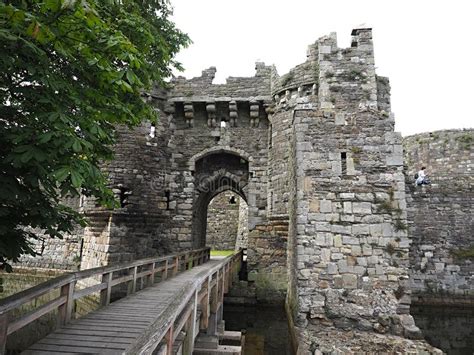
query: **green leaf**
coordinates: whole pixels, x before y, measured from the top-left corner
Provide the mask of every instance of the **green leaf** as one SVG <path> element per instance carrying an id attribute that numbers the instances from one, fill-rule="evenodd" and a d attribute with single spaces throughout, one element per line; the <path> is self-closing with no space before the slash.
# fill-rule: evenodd
<path id="1" fill-rule="evenodd" d="M 77 153 L 77 152 L 81 152 L 82 150 L 81 142 L 78 140 L 74 140 L 73 144 L 72 145 L 73 151 Z"/>
<path id="2" fill-rule="evenodd" d="M 127 80 L 128 80 L 130 84 L 134 84 L 135 82 L 135 78 L 136 78 L 134 74 L 131 70 L 128 70 L 126 73 Z"/>
<path id="3" fill-rule="evenodd" d="M 71 172 L 71 180 L 72 184 L 76 189 L 81 187 L 83 180 L 84 182 L 82 175 L 77 172 L 73 170 Z"/>
<path id="4" fill-rule="evenodd" d="M 62 167 L 54 172 L 54 176 L 60 184 L 62 182 L 68 177 L 69 173 L 69 168 L 67 167 Z"/>
<path id="5" fill-rule="evenodd" d="M 21 155 L 20 160 L 22 163 L 26 163 L 32 159 L 34 155 L 34 152 L 32 147 L 30 147 L 30 149 L 26 151 L 26 152 Z"/>
<path id="6" fill-rule="evenodd" d="M 41 135 L 40 134 L 39 141 L 41 143 L 45 143 L 49 142 L 52 137 L 54 133 L 52 132 L 48 132 L 46 133 L 45 133 Z"/>

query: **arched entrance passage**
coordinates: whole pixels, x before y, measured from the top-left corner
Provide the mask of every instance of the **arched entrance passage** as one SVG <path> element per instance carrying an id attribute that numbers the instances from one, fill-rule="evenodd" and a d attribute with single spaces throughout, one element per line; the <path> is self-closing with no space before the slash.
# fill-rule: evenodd
<path id="1" fill-rule="evenodd" d="M 227 152 L 216 152 L 205 155 L 195 162 L 194 181 L 195 190 L 193 208 L 193 241 L 194 247 L 202 247 L 206 245 L 206 231 L 208 206 L 210 202 L 215 196 L 224 191 L 230 190 L 241 197 L 246 202 L 248 202 L 249 161 L 240 156 Z"/>
<path id="2" fill-rule="evenodd" d="M 227 190 L 216 195 L 209 203 L 207 213 L 206 242 L 206 246 L 214 250 L 226 251 L 231 250 L 237 250 L 248 247 L 248 207 L 246 201 L 231 190 Z"/>

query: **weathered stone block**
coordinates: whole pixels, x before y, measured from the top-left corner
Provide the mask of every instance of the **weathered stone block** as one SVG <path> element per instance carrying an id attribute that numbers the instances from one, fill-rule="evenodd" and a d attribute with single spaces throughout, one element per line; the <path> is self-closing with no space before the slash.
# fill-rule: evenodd
<path id="1" fill-rule="evenodd" d="M 352 205 L 353 213 L 358 214 L 371 214 L 372 210 L 371 209 L 371 203 L 367 202 L 354 202 Z"/>
<path id="2" fill-rule="evenodd" d="M 356 275 L 348 274 L 343 274 L 342 277 L 342 284 L 343 288 L 352 289 L 358 288 L 357 287 L 357 277 Z"/>
<path id="3" fill-rule="evenodd" d="M 328 200 L 321 200 L 320 203 L 320 212 L 323 213 L 331 213 L 332 211 L 332 202 Z"/>

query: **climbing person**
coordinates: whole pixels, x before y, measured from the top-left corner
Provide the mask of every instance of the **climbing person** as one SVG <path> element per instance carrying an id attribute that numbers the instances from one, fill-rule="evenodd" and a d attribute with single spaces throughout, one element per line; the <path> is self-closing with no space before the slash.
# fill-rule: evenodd
<path id="1" fill-rule="evenodd" d="M 428 177 L 425 172 L 426 167 L 423 166 L 419 172 L 415 175 L 415 180 L 416 178 L 415 184 L 418 186 L 425 185 L 429 185 L 430 183 Z"/>

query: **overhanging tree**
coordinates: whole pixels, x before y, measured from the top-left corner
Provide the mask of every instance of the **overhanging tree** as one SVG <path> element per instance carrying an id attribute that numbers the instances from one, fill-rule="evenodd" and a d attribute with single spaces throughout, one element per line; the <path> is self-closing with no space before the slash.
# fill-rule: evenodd
<path id="1" fill-rule="evenodd" d="M 113 195 L 106 185 L 106 178 L 99 168 L 99 163 L 112 158 L 111 146 L 115 141 L 115 126 L 122 124 L 134 126 L 147 119 L 156 119 L 152 108 L 142 100 L 141 93 L 155 82 L 162 83 L 171 73 L 172 67 L 181 68 L 173 56 L 190 41 L 187 35 L 178 30 L 170 19 L 171 7 L 167 0 L 25 0 L 9 1 L 1 0 L 0 5 L 0 267 L 10 269 L 9 261 L 17 261 L 19 256 L 26 253 L 35 254 L 27 240 L 38 237 L 35 231 L 41 230 L 51 237 L 59 237 L 73 229 L 75 223 L 85 223 L 78 213 L 61 203 L 61 198 L 82 193 L 89 196 L 95 196 L 104 204 L 113 206 Z"/>

